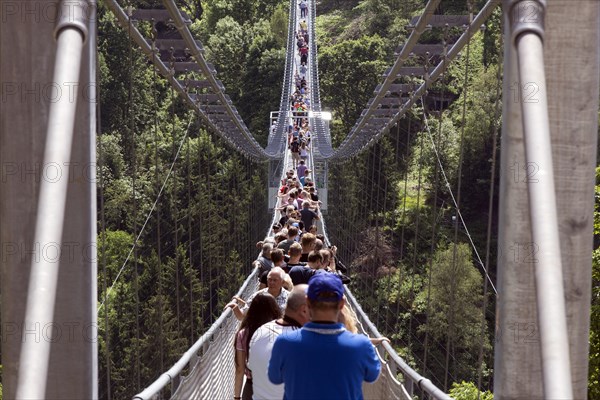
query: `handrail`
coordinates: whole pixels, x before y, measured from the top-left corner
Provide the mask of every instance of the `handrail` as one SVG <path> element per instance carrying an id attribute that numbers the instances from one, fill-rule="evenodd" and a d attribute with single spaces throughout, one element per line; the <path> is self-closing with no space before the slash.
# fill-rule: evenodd
<path id="1" fill-rule="evenodd" d="M 430 380 L 424 377 L 414 370 L 400 357 L 389 343 L 383 341 L 382 345 L 388 355 L 405 378 L 405 382 L 410 381 L 428 395 L 437 400 L 451 400 L 453 399 L 440 389 L 435 386 Z M 350 304 L 355 311 L 357 315 L 362 321 L 363 325 L 366 325 L 374 337 L 383 337 L 371 321 L 353 295 L 348 287 L 345 287 L 345 293 Z"/>
<path id="2" fill-rule="evenodd" d="M 167 9 L 179 32 L 197 63 L 200 67 L 204 76 L 210 83 L 212 89 L 218 96 L 220 101 L 225 107 L 226 112 L 237 127 L 238 131 L 242 133 L 244 139 L 248 141 L 248 144 L 252 145 L 252 149 L 256 157 L 265 158 L 276 158 L 274 155 L 266 153 L 264 149 L 259 145 L 239 116 L 233 109 L 231 104 L 227 100 L 224 93 L 204 58 L 196 41 L 192 35 L 178 8 L 172 0 L 163 0 L 163 3 Z"/>
<path id="3" fill-rule="evenodd" d="M 208 114 L 200 108 L 200 104 L 193 99 L 182 84 L 176 79 L 174 74 L 172 74 L 170 68 L 157 56 L 152 47 L 135 26 L 132 18 L 130 18 L 116 0 L 106 0 L 105 3 L 115 16 L 122 27 L 131 27 L 130 32 L 131 38 L 140 48 L 150 61 L 154 64 L 158 71 L 184 99 L 200 116 L 209 128 L 217 134 L 223 139 L 233 148 L 254 161 L 259 161 L 272 158 L 263 151 L 256 154 L 255 149 L 248 148 L 248 140 L 241 134 L 239 130 L 224 131 L 210 119 Z M 211 77 L 213 72 L 210 72 Z"/>
<path id="4" fill-rule="evenodd" d="M 392 386 L 396 396 L 412 396 L 414 386 L 433 399 L 446 400 L 451 398 L 426 378 L 417 373 L 401 358 L 389 344 L 384 342 L 380 345 L 385 351 L 386 380 L 381 384 Z M 154 398 L 171 382 L 173 386 L 171 390 L 174 394 L 177 390 L 177 386 L 182 379 L 181 375 L 186 366 L 190 366 L 190 373 L 198 366 L 201 360 L 198 356 L 199 352 L 207 347 L 217 331 L 221 328 L 232 314 L 231 310 L 227 308 L 209 329 L 172 367 L 141 393 L 132 398 L 142 400 Z M 290 114 L 287 105 L 290 92 L 294 84 L 294 73 L 296 60 L 295 51 L 295 40 L 290 41 L 290 37 L 295 38 L 294 31 L 297 20 L 297 6 L 295 0 L 290 1 L 290 26 L 288 30 L 288 53 L 286 57 L 286 79 L 283 84 L 282 93 L 282 104 L 286 106 L 286 112 L 279 112 L 277 133 L 281 132 L 281 141 L 287 143 L 287 136 L 284 131 L 289 123 Z M 316 50 L 314 34 L 314 18 L 310 18 L 309 31 L 312 37 L 311 44 L 311 60 L 307 74 L 311 88 L 311 110 L 320 110 L 320 104 L 318 96 L 312 89 L 318 86 L 318 69 L 316 65 Z M 345 289 L 349 304 L 353 307 L 363 326 L 376 337 L 382 336 L 370 320 L 354 297 L 350 290 Z M 240 295 L 248 289 L 251 282 L 256 279 L 257 269 L 254 269 L 237 293 Z M 290 158 L 289 152 L 284 150 L 283 159 L 285 166 L 282 170 L 282 178 L 284 177 Z M 394 376 L 396 371 L 400 372 L 404 378 L 403 386 Z M 325 222 L 321 220 L 326 242 L 329 243 Z M 313 164 L 314 154 L 311 150 L 309 157 L 309 164 Z M 312 130 L 315 134 L 315 124 L 317 119 L 313 118 L 311 125 Z M 277 220 L 277 213 L 273 212 L 272 223 Z M 270 138 L 270 144 L 276 143 L 275 138 Z M 271 232 L 271 223 L 266 236 Z"/>
<path id="5" fill-rule="evenodd" d="M 318 112 L 322 111 L 320 95 L 320 88 L 318 66 L 318 49 L 315 26 L 316 16 L 316 1 L 310 1 L 310 21 L 309 25 L 310 42 L 309 46 L 310 52 L 310 61 L 309 66 L 311 93 L 311 106 L 313 110 Z M 322 118 L 313 118 L 311 126 L 312 130 L 315 144 L 321 158 L 330 158 L 334 151 L 331 145 L 330 133 L 328 125 L 324 124 Z"/>
<path id="6" fill-rule="evenodd" d="M 95 34 L 88 31 L 89 20 L 86 12 L 89 5 L 87 0 L 68 1 L 64 0 L 60 4 L 59 17 L 55 30 L 56 54 L 53 72 L 53 82 L 60 87 L 66 84 L 80 83 L 80 76 L 85 43 L 89 34 Z M 43 257 L 39 260 L 32 256 L 27 295 L 26 307 L 23 328 L 23 337 L 26 337 L 28 323 L 53 323 L 59 279 L 59 270 L 60 262 Z M 56 181 L 42 180 L 40 184 L 33 243 L 53 243 L 62 246 L 67 194 L 69 187 L 69 169 L 64 176 Z M 43 160 L 44 164 L 67 165 L 71 162 L 72 144 L 75 132 L 78 104 L 77 95 L 72 99 L 68 96 L 57 96 L 58 100 L 51 103 L 49 108 L 45 147 Z M 46 394 L 46 388 L 49 375 L 51 352 L 54 340 L 24 340 L 21 346 L 17 378 L 16 399 L 43 398 Z"/>
<path id="7" fill-rule="evenodd" d="M 171 382 L 178 378 L 185 367 L 191 362 L 197 361 L 196 355 L 210 340 L 215 332 L 232 313 L 231 309 L 227 308 L 215 322 L 211 326 L 208 331 L 203 334 L 195 343 L 191 348 L 187 350 L 184 354 L 168 371 L 164 373 L 153 383 L 140 393 L 133 397 L 134 400 L 146 400 L 151 399 L 158 394 Z M 246 279 L 236 295 L 240 295 L 245 291 L 252 281 L 256 281 L 257 270 L 255 268 L 250 275 Z"/>
<path id="8" fill-rule="evenodd" d="M 546 8 L 546 0 L 527 1 L 519 0 L 506 1 L 506 11 L 510 19 L 511 39 L 516 48 L 519 81 L 522 86 L 535 82 L 540 89 L 534 102 L 524 98 L 520 99 L 525 149 L 525 158 L 528 163 L 537 165 L 542 179 L 533 183 L 527 179 L 532 240 L 542 251 L 535 255 L 540 260 L 534 264 L 537 307 L 537 317 L 539 325 L 541 358 L 544 398 L 573 399 L 572 376 L 566 306 L 556 193 L 554 178 L 552 148 L 544 59 L 544 20 Z M 527 18 L 527 12 L 533 7 L 536 18 Z"/>
<path id="9" fill-rule="evenodd" d="M 283 82 L 281 86 L 281 97 L 279 101 L 279 114 L 277 118 L 275 133 L 269 131 L 269 138 L 267 148 L 268 151 L 273 152 L 278 151 L 281 157 L 285 153 L 287 138 L 287 123 L 285 123 L 285 116 L 280 115 L 289 110 L 290 92 L 290 86 L 293 81 L 294 59 L 294 53 L 288 49 L 294 49 L 294 35 L 296 19 L 296 11 L 295 2 L 291 0 L 288 13 L 288 26 L 287 49 L 285 59 L 285 68 L 283 72 Z"/>
<path id="10" fill-rule="evenodd" d="M 380 90 L 377 94 L 372 104 L 367 110 L 363 117 L 361 117 L 355 126 L 336 151 L 336 154 L 343 151 L 348 144 L 354 141 L 357 135 L 366 124 L 369 118 L 377 106 L 379 102 L 385 95 L 391 85 L 396 79 L 396 77 L 401 67 L 408 58 L 413 48 L 417 43 L 429 20 L 438 6 L 441 0 L 429 0 L 415 27 L 411 33 L 391 69 L 391 71 L 385 79 Z"/>
<path id="11" fill-rule="evenodd" d="M 491 14 L 496 7 L 500 4 L 501 0 L 489 0 L 473 20 L 467 29 L 453 45 L 448 51 L 446 58 L 446 62 L 440 62 L 421 85 L 411 95 L 408 101 L 400 108 L 383 128 L 379 129 L 377 133 L 366 133 L 363 135 L 358 135 L 366 122 L 367 113 L 361 117 L 349 135 L 335 151 L 331 158 L 333 160 L 337 160 L 344 161 L 348 158 L 354 156 L 371 145 L 394 126 L 399 119 L 403 117 L 406 113 L 425 93 L 428 88 L 441 76 L 448 66 L 450 61 L 457 57 L 459 53 L 466 44 L 475 34 L 483 23 Z M 368 110 L 373 110 L 377 108 L 380 100 L 384 97 L 389 87 L 395 79 L 395 75 L 403 62 L 402 58 L 406 51 L 413 48 L 415 43 L 407 42 L 392 69 L 392 71 L 386 78 L 374 100 Z M 419 22 L 415 30 L 419 30 Z"/>
<path id="12" fill-rule="evenodd" d="M 296 17 L 297 17 L 295 0 L 290 0 L 288 23 L 288 32 L 286 54 L 286 62 L 284 72 L 284 77 L 282 85 L 282 92 L 280 100 L 279 113 L 276 124 L 276 130 L 274 135 L 269 134 L 269 142 L 267 148 L 269 152 L 274 153 L 278 152 L 280 159 L 286 151 L 287 137 L 287 130 L 288 124 L 286 118 L 290 109 L 289 101 L 291 93 L 291 87 L 294 77 L 294 69 L 295 57 L 294 57 Z"/>

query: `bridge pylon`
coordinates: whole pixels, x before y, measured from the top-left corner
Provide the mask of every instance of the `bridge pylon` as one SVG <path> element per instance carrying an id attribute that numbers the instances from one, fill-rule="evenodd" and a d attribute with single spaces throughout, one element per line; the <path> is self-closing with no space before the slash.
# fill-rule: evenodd
<path id="1" fill-rule="evenodd" d="M 594 194 L 598 122 L 600 25 L 600 2 L 586 0 L 504 0 L 505 43 L 501 172 L 499 213 L 496 339 L 494 374 L 494 394 L 497 399 L 583 399 L 587 397 L 589 321 L 590 313 Z"/>
<path id="2" fill-rule="evenodd" d="M 97 369 L 96 210 L 96 123 L 95 34 L 96 0 L 5 1 L 0 8 L 0 77 L 2 84 L 2 101 L 0 119 L 0 242 L 3 390 L 4 398 L 97 399 Z"/>

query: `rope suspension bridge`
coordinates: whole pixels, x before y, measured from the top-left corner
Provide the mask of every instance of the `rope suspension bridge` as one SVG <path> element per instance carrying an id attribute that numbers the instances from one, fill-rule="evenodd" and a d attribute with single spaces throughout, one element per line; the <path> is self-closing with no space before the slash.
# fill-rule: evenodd
<path id="1" fill-rule="evenodd" d="M 308 0 L 305 12 L 295 0 L 289 2 L 285 63 L 279 108 L 272 116 L 265 146 L 260 145 L 241 116 L 191 28 L 192 18 L 177 0 L 162 0 L 156 8 L 136 8 L 119 0 L 102 0 L 129 41 L 127 110 L 123 128 L 128 132 L 131 181 L 127 186 L 133 204 L 127 253 L 117 254 L 118 268 L 107 267 L 107 242 L 104 163 L 111 151 L 100 130 L 97 77 L 98 17 L 96 0 L 51 0 L 57 18 L 29 18 L 20 3 L 2 7 L 0 75 L 3 87 L 0 163 L 2 167 L 0 206 L 3 394 L 8 398 L 111 398 L 114 358 L 127 356 L 129 395 L 136 399 L 225 399 L 234 396 L 234 339 L 239 320 L 222 303 L 233 294 L 247 300 L 259 287 L 258 269 L 242 267 L 247 276 L 241 285 L 227 265 L 217 272 L 203 265 L 248 264 L 255 257 L 254 242 L 273 236 L 272 226 L 284 215 L 288 200 L 280 188 L 300 158 L 288 150 L 301 134 L 309 150 L 303 157 L 320 201 L 318 227 L 326 247 L 337 246 L 336 262 L 353 278 L 345 292 L 361 333 L 374 338 L 391 337 L 375 346 L 383 367 L 378 381 L 362 386 L 367 399 L 449 399 L 449 386 L 466 369 L 477 379 L 478 394 L 491 387 L 497 399 L 529 398 L 573 399 L 586 398 L 594 192 L 600 76 L 600 3 L 589 0 L 465 0 L 462 15 L 438 14 L 445 1 L 429 0 L 409 24 L 410 35 L 394 52 L 394 59 L 353 127 L 337 147 L 329 130 L 330 115 L 321 102 L 316 0 Z M 472 234 L 463 204 L 473 188 L 462 187 L 468 107 L 474 103 L 470 75 L 472 40 L 502 5 L 504 44 L 495 76 L 495 97 L 489 101 L 490 167 L 485 173 L 487 224 L 484 235 Z M 152 68 L 152 142 L 142 142 L 134 115 L 133 75 L 140 53 Z M 460 61 L 459 128 L 451 132 L 446 110 L 456 99 L 447 86 L 449 67 Z M 31 82 L 62 89 L 74 87 L 73 96 L 46 96 L 38 102 L 17 101 Z M 120 354 L 109 315 L 132 327 L 132 353 Z M 217 160 L 206 157 L 206 149 L 222 145 L 228 150 L 220 156 L 231 176 L 229 188 L 216 187 Z M 138 152 L 153 147 L 154 160 L 145 160 L 154 176 L 138 174 Z M 157 98 L 165 93 L 171 103 L 171 116 L 159 122 Z M 467 361 L 457 356 L 463 335 L 477 338 Z M 256 182 L 247 202 L 231 200 L 244 181 Z M 356 199 L 345 196 L 345 185 L 363 185 L 364 198 Z M 450 140 L 457 148 L 457 161 L 450 164 L 441 151 Z M 446 334 L 414 329 L 425 321 L 439 322 Z M 455 297 L 470 292 L 477 306 L 462 310 Z M 172 133 L 170 150 L 159 145 L 161 123 Z M 186 130 L 178 129 L 179 102 L 188 106 Z M 413 162 L 417 176 L 404 173 L 397 186 L 391 177 Z M 386 230 L 392 215 L 403 223 L 394 235 Z M 48 179 L 49 166 L 63 166 L 57 179 Z M 430 246 L 427 260 L 418 256 L 423 240 Z M 464 288 L 460 278 L 471 274 L 476 285 Z M 149 250 L 139 244 L 148 236 L 157 244 Z M 215 141 L 194 136 L 201 129 L 209 131 Z M 401 254 L 393 254 L 389 240 L 398 241 Z M 432 208 L 427 220 L 418 213 L 420 207 Z M 435 183 L 425 195 L 425 174 Z M 515 170 L 525 171 L 526 179 L 515 179 Z M 205 205 L 211 201 L 222 205 L 217 211 Z M 492 354 L 488 331 L 496 336 Z M 142 292 L 143 285 L 155 287 L 152 294 Z M 445 262 L 452 266 L 449 273 L 438 266 Z M 162 154 L 168 154 L 169 164 L 161 165 Z M 405 304 L 408 293 L 417 305 Z M 153 363 L 142 364 L 143 352 Z M 188 203 L 173 201 L 176 193 Z M 586 32 L 575 36 L 574 25 Z M 166 343 L 172 331 L 180 335 Z M 497 253 L 497 270 L 490 268 Z M 428 279 L 415 279 L 421 270 Z M 152 304 L 147 314 L 141 303 Z M 152 185 L 152 199 L 144 193 Z"/>

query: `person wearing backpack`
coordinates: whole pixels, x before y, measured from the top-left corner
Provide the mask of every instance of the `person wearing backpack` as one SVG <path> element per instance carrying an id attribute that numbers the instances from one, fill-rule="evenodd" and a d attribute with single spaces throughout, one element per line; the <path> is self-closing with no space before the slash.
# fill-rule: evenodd
<path id="1" fill-rule="evenodd" d="M 290 149 L 292 156 L 293 163 L 293 167 L 295 170 L 300 160 L 300 146 L 297 137 L 293 137 L 292 141 L 290 145 Z"/>

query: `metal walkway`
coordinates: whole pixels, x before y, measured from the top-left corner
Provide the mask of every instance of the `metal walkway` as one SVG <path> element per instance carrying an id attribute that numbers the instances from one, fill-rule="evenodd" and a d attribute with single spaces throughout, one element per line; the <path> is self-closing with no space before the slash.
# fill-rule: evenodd
<path id="1" fill-rule="evenodd" d="M 142 392 L 136 395 L 134 399 L 161 399 L 169 396 L 173 399 L 225 399 L 233 397 L 234 363 L 234 350 L 232 345 L 239 322 L 228 307 L 211 327 L 182 357 L 176 364 Z M 391 346 L 385 342 L 376 347 L 382 364 L 382 373 L 376 382 L 362 385 L 365 399 L 412 399 L 414 395 L 425 396 L 437 399 L 450 399 L 445 393 L 433 385 L 430 380 L 420 375 L 404 362 Z M 277 181 L 285 177 L 285 172 L 292 168 L 292 162 L 289 151 L 285 151 L 287 140 L 287 128 L 294 116 L 289 112 L 290 96 L 295 90 L 295 73 L 300 65 L 300 58 L 296 53 L 295 31 L 299 23 L 300 10 L 296 1 L 292 0 L 290 4 L 290 12 L 285 77 L 282 92 L 280 110 L 275 129 L 270 132 L 268 149 L 272 151 L 281 151 L 282 160 Z M 314 43 L 316 36 L 314 21 L 316 17 L 316 7 L 315 0 L 308 1 L 309 11 L 306 19 L 311 40 L 306 78 L 309 89 L 311 104 L 309 115 L 309 125 L 313 133 L 311 138 L 312 146 L 307 163 L 308 167 L 314 171 L 315 159 L 321 159 L 332 156 L 331 140 L 328 127 L 320 117 L 321 109 L 318 80 L 317 47 Z M 350 290 L 346 287 L 348 301 L 358 317 L 359 331 L 371 337 L 382 337 L 377 329 L 371 322 Z M 257 288 L 256 269 L 246 280 L 236 295 L 247 299 Z M 327 239 L 326 223 L 323 219 L 321 226 Z M 273 216 L 273 222 L 277 215 L 276 211 Z"/>

